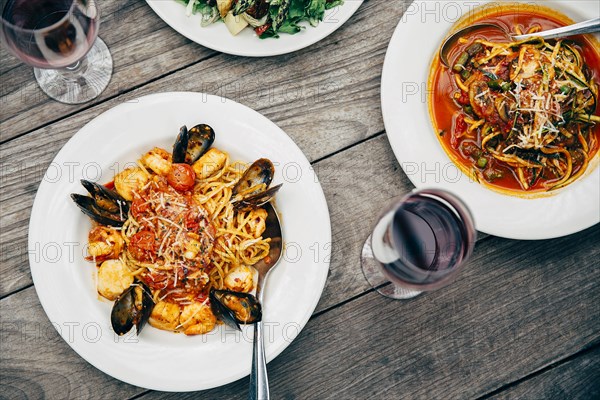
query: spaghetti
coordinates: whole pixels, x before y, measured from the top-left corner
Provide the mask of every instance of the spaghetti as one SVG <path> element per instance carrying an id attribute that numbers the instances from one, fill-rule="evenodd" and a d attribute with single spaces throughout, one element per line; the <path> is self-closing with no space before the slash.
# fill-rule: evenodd
<path id="1" fill-rule="evenodd" d="M 586 41 L 546 40 L 539 38 L 508 42 L 496 39 L 493 32 L 479 31 L 459 39 L 460 50 L 451 69 L 435 71 L 432 99 L 432 113 L 437 126 L 440 130 L 440 139 L 454 160 L 480 182 L 511 190 L 524 191 L 548 191 L 566 186 L 583 175 L 599 147 L 600 116 L 596 115 L 598 92 L 598 56 Z M 519 13 L 520 23 L 512 25 L 515 33 L 534 33 L 542 28 L 543 17 L 537 14 Z M 493 22 L 501 25 L 510 20 L 505 17 L 489 17 L 485 22 Z M 449 91 L 448 86 L 455 88 Z"/>
<path id="2" fill-rule="evenodd" d="M 211 149 L 211 156 L 219 156 L 219 162 L 202 165 L 202 158 L 192 166 L 171 163 L 171 154 L 157 147 L 138 160 L 138 167 L 126 169 L 115 176 L 115 190 L 122 196 L 131 201 L 127 217 L 119 232 L 120 238 L 114 238 L 119 229 L 99 225 L 90 232 L 90 254 L 99 264 L 99 287 L 113 287 L 113 294 L 115 285 L 125 289 L 136 277 L 151 290 L 155 306 L 149 320 L 150 324 L 160 329 L 196 334 L 209 332 L 215 325 L 216 319 L 207 305 L 210 289 L 223 289 L 247 293 L 255 289 L 252 265 L 269 255 L 269 239 L 262 238 L 267 214 L 261 207 L 242 212 L 235 208 L 233 188 L 242 177 L 248 165 L 240 162 L 230 163 L 228 154 L 217 149 Z M 108 258 L 107 268 L 111 268 L 110 272 L 102 271 Z M 104 297 L 115 298 L 99 290 Z M 103 236 L 99 236 L 98 229 L 102 229 Z M 115 259 L 121 264 L 117 269 Z"/>

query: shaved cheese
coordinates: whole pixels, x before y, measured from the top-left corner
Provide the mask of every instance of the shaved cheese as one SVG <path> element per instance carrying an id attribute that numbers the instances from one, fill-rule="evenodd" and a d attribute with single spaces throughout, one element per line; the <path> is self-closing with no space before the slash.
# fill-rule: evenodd
<path id="1" fill-rule="evenodd" d="M 489 93 L 489 89 L 486 89 L 485 91 L 475 96 L 476 99 L 478 99 L 488 94 Z"/>
<path id="2" fill-rule="evenodd" d="M 162 254 L 162 251 L 163 247 L 168 239 L 172 232 L 170 229 L 165 235 L 161 243 L 158 252 L 158 254 L 159 258 Z"/>
<path id="3" fill-rule="evenodd" d="M 177 329 L 178 329 L 184 326 L 194 319 L 194 317 L 201 311 L 208 301 L 210 299 L 206 298 L 201 304 L 198 310 L 187 319 L 183 322 L 179 324 L 176 328 Z M 188 304 L 192 304 L 193 303 L 188 301 Z M 188 300 L 186 299 L 181 299 L 184 300 Z M 179 299 L 174 299 L 177 300 Z"/>
<path id="4" fill-rule="evenodd" d="M 166 218 L 160 216 L 156 216 L 155 218 L 173 225 L 174 226 L 182 230 L 186 229 L 185 228 L 178 224 Z"/>

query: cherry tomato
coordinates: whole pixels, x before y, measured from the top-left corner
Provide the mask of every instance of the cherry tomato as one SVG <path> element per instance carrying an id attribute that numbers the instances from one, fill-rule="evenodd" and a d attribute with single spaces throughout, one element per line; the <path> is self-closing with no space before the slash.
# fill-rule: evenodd
<path id="1" fill-rule="evenodd" d="M 266 31 L 271 27 L 271 23 L 268 23 L 261 26 L 255 28 L 255 30 L 256 34 L 260 37 Z"/>
<path id="2" fill-rule="evenodd" d="M 139 261 L 151 261 L 156 254 L 156 248 L 155 237 L 153 233 L 147 230 L 143 230 L 138 232 L 132 236 L 128 246 L 128 249 L 132 256 Z"/>
<path id="3" fill-rule="evenodd" d="M 167 180 L 170 185 L 175 189 L 179 191 L 187 191 L 192 189 L 194 185 L 196 176 L 194 170 L 190 165 L 186 164 L 178 163 L 180 164 L 173 164 L 171 170 L 167 176 Z"/>
<path id="4" fill-rule="evenodd" d="M 207 302 L 208 296 L 206 294 L 202 293 L 198 293 L 195 298 L 195 301 L 202 303 Z"/>
<path id="5" fill-rule="evenodd" d="M 134 197 L 134 198 L 131 204 L 130 210 L 133 216 L 137 218 L 141 213 L 143 213 L 147 212 L 149 208 L 149 204 L 146 203 L 142 198 L 138 197 Z"/>
<path id="6" fill-rule="evenodd" d="M 464 133 L 467 129 L 467 125 L 464 119 L 464 115 L 460 114 L 454 121 L 453 128 L 453 133 L 451 137 L 450 142 L 451 146 L 455 149 L 457 149 L 460 143 L 462 137 Z"/>
<path id="7" fill-rule="evenodd" d="M 456 100 L 460 105 L 469 105 L 470 103 L 470 101 L 468 93 L 460 91 L 460 95 L 459 96 Z"/>
<path id="8" fill-rule="evenodd" d="M 169 285 L 169 276 L 164 272 L 155 270 L 151 272 L 141 274 L 140 278 L 148 287 L 152 289 L 159 290 L 166 289 Z"/>
<path id="9" fill-rule="evenodd" d="M 199 227 L 199 218 L 197 214 L 196 213 L 188 212 L 185 216 L 185 225 L 187 229 L 194 232 L 198 231 Z"/>
<path id="10" fill-rule="evenodd" d="M 461 135 L 466 131 L 467 127 L 467 125 L 465 121 L 464 120 L 464 115 L 460 114 L 456 119 L 455 122 L 455 128 L 456 128 L 455 132 L 460 135 Z"/>

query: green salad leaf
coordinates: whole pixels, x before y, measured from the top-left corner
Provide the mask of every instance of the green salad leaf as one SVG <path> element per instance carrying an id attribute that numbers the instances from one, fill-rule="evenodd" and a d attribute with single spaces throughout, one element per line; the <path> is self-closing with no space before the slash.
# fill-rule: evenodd
<path id="1" fill-rule="evenodd" d="M 261 39 L 270 38 L 278 38 L 280 33 L 293 34 L 298 33 L 306 27 L 300 24 L 305 21 L 314 27 L 324 20 L 325 12 L 330 9 L 342 5 L 345 0 L 271 0 L 268 4 L 268 17 L 264 25 L 255 28 Z M 221 19 L 214 0 L 175 0 L 187 6 L 190 1 L 195 1 L 192 8 L 194 14 L 202 14 L 203 18 L 203 26 Z M 242 0 L 234 0 L 232 9 L 245 11 L 248 6 L 247 4 L 236 4 Z M 268 3 L 261 3 L 266 7 Z M 257 2 L 263 1 L 267 0 L 257 0 Z"/>

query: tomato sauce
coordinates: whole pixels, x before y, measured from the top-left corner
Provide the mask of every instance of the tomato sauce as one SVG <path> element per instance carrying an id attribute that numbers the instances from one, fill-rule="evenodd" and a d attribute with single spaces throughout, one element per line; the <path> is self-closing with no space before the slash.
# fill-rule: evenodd
<path id="1" fill-rule="evenodd" d="M 443 66 L 437 57 L 431 65 L 429 80 L 429 102 L 430 112 L 435 131 L 445 151 L 455 163 L 470 177 L 475 164 L 472 158 L 463 152 L 460 145 L 462 138 L 456 139 L 452 133 L 465 128 L 460 105 L 469 104 L 469 99 L 458 87 L 454 79 L 454 74 L 451 69 Z M 569 18 L 545 7 L 523 4 L 513 7 L 504 7 L 493 10 L 484 10 L 459 23 L 457 29 L 476 23 L 491 23 L 502 26 L 507 32 L 514 32 L 517 25 L 523 33 L 534 27 L 538 27 L 542 30 L 552 29 L 574 23 Z M 582 55 L 585 63 L 591 71 L 596 83 L 600 80 L 600 55 L 598 51 L 599 45 L 594 39 L 581 35 L 568 38 Z M 524 192 L 514 170 L 499 160 L 491 160 L 491 167 L 501 171 L 503 176 L 485 184 L 502 191 L 517 192 Z M 507 42 L 509 41 L 500 31 L 481 29 L 466 35 L 467 43 L 457 43 L 448 57 L 451 64 L 476 38 L 496 42 Z M 589 149 L 589 157 L 591 161 L 598 151 L 600 140 L 600 124 L 596 124 L 591 131 L 595 135 L 594 148 Z M 546 191 L 545 179 L 539 179 L 527 192 Z M 481 146 L 481 138 L 477 136 L 476 144 Z M 461 97 L 455 98 L 454 93 L 462 93 Z M 598 114 L 598 103 L 594 114 Z"/>

